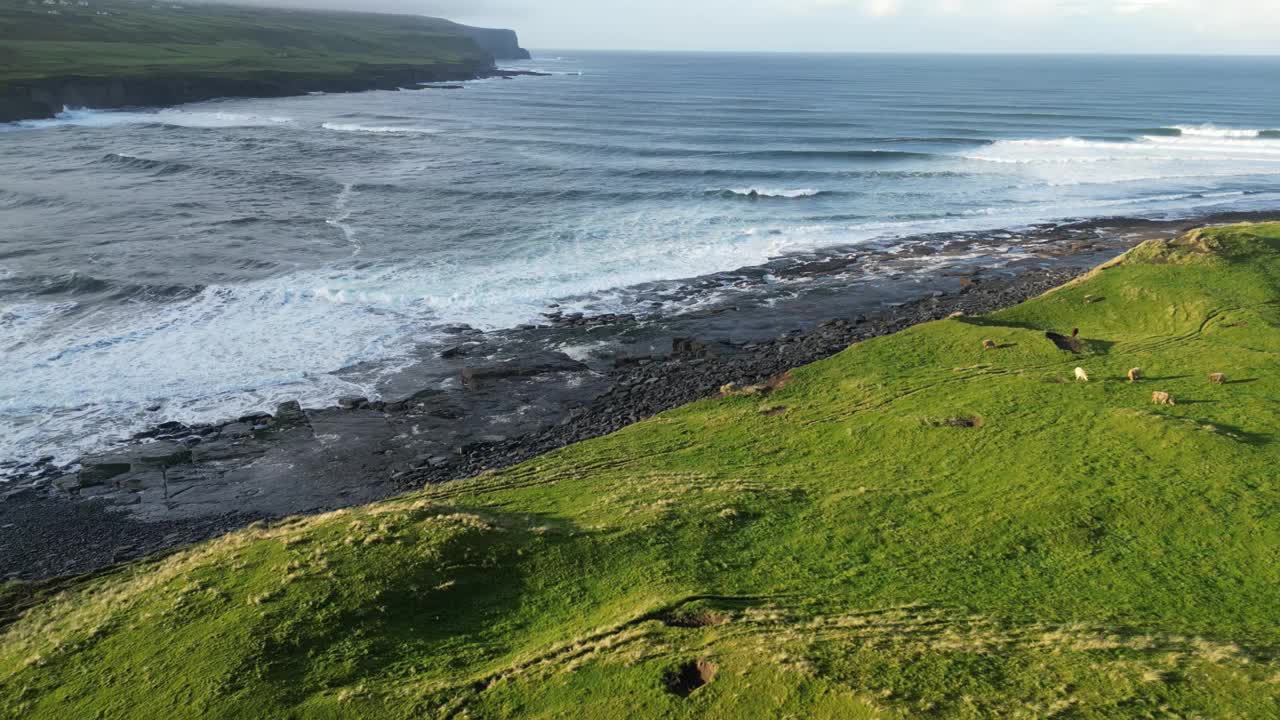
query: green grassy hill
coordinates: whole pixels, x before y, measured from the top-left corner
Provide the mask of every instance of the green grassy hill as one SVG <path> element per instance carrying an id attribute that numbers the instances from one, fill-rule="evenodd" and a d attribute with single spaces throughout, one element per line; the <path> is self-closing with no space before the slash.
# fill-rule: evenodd
<path id="1" fill-rule="evenodd" d="M 795 373 L 773 394 L 706 400 L 508 470 L 356 509 L 255 527 L 174 555 L 57 587 L 8 586 L 7 604 L 37 603 L 0 636 L 0 709 L 22 718 L 500 718 L 1045 718 L 1275 718 L 1280 684 L 1280 224 L 1209 230 L 1172 242 L 1151 242 L 1076 283 L 992 316 L 935 322 L 862 344 Z M 1080 327 L 1081 354 L 1062 351 L 1044 335 Z M 1171 392 L 1176 406 L 1153 406 L 1152 391 Z M 1137 365 L 1147 379 L 1130 385 L 1124 374 Z M 1077 365 L 1092 382 L 1074 382 Z"/>
<path id="2" fill-rule="evenodd" d="M 0 0 L 0 83 L 64 77 L 145 77 L 154 75 L 213 76 L 255 73 L 340 72 L 363 66 L 487 65 L 493 60 L 462 27 L 449 21 L 426 17 L 253 8 L 224 5 L 124 0 L 42 0 Z"/>

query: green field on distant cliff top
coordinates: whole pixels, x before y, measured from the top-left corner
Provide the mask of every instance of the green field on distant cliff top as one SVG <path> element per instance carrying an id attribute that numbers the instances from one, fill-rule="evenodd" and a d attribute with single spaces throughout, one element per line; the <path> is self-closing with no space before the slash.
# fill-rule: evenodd
<path id="1" fill-rule="evenodd" d="M 29 80 L 50 77 L 118 77 L 175 74 L 184 76 L 346 71 L 363 66 L 411 66 L 488 63 L 489 57 L 456 23 L 425 17 L 289 10 L 165 2 L 134 2 L 130 0 L 0 0 L 0 81 Z"/>
<path id="2" fill-rule="evenodd" d="M 659 718 L 1276 718 L 1280 687 L 1280 225 L 1244 225 L 1148 243 L 1079 281 L 1004 312 L 935 322 L 855 345 L 836 357 L 794 371 L 774 393 L 708 399 L 510 469 L 351 510 L 260 525 L 167 557 L 54 587 L 10 584 L 0 601 L 31 608 L 0 631 L 0 705 L 6 717 L 39 718 Z M 1078 355 L 1045 338 L 1079 327 Z M 1169 393 L 1175 405 L 1152 404 L 1156 391 Z"/>

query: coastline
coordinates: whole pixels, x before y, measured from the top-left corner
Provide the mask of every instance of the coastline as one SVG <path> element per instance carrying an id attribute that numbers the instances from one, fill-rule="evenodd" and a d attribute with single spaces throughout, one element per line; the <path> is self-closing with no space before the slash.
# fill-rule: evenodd
<path id="1" fill-rule="evenodd" d="M 772 275 L 833 283 L 832 287 L 783 303 L 765 302 L 754 309 L 732 301 L 671 318 L 565 316 L 552 309 L 545 324 L 491 334 L 457 327 L 457 344 L 440 353 L 460 382 L 453 389 L 417 386 L 391 402 L 346 398 L 337 407 L 309 410 L 287 404 L 272 415 L 256 414 L 211 427 L 161 425 L 114 452 L 86 459 L 79 471 L 33 463 L 0 494 L 0 579 L 37 579 L 88 572 L 213 537 L 260 519 L 321 511 L 362 504 L 426 484 L 468 477 L 615 431 L 638 420 L 711 395 L 726 383 L 750 384 L 837 353 L 851 344 L 961 312 L 974 316 L 1008 307 L 1053 289 L 1148 238 L 1173 236 L 1198 225 L 1275 217 L 1274 213 L 1247 213 L 1171 221 L 1110 219 L 1044 227 L 1034 252 L 1017 262 L 996 266 L 980 260 L 935 273 L 931 283 L 904 281 L 881 287 L 845 282 L 853 269 L 886 260 L 865 248 L 832 250 L 819 256 L 783 258 L 769 265 Z M 552 350 L 557 333 L 609 328 L 621 345 L 611 358 L 577 358 Z M 956 255 L 998 251 L 1004 232 L 954 248 Z M 715 288 L 714 277 L 690 280 L 690 292 Z M 737 271 L 721 279 L 737 283 L 766 273 Z M 919 239 L 917 257 L 930 257 L 930 249 L 932 237 Z M 623 337 L 632 325 L 645 339 Z"/>
<path id="2" fill-rule="evenodd" d="M 436 64 L 413 66 L 367 66 L 340 73 L 257 73 L 240 76 L 194 75 L 160 75 L 148 77 L 114 77 L 104 78 L 71 76 L 9 82 L 0 86 L 0 123 L 51 119 L 68 107 L 106 110 L 143 107 L 164 107 L 225 98 L 274 98 L 306 95 L 310 93 L 348 93 L 378 90 L 425 90 L 442 83 L 454 83 L 482 79 L 546 75 L 538 72 L 500 69 L 494 65 Z"/>

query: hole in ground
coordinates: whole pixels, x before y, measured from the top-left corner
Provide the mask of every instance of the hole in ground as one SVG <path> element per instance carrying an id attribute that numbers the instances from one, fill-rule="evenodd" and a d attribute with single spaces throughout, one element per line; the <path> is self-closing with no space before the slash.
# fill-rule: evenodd
<path id="1" fill-rule="evenodd" d="M 981 417 L 975 415 L 973 416 L 963 416 L 948 418 L 941 420 L 936 420 L 931 423 L 934 427 L 967 428 L 981 428 L 985 424 Z"/>
<path id="2" fill-rule="evenodd" d="M 664 679 L 664 683 L 668 691 L 682 698 L 686 698 L 699 688 L 713 681 L 718 670 L 718 666 L 705 660 L 698 659 L 686 662 L 667 673 Z"/>
<path id="3" fill-rule="evenodd" d="M 661 621 L 669 627 L 688 628 L 714 627 L 728 623 L 730 618 L 725 614 L 707 610 L 691 611 L 685 611 L 677 610 L 662 617 Z"/>

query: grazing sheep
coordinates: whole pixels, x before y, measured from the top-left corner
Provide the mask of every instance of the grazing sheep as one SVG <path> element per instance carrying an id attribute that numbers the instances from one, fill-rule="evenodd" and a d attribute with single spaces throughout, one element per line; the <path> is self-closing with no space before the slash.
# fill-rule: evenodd
<path id="1" fill-rule="evenodd" d="M 1218 385 L 1222 385 L 1226 384 L 1227 380 L 1225 374 L 1221 373 L 1213 373 L 1209 375 L 1209 381 L 1213 384 Z"/>
<path id="2" fill-rule="evenodd" d="M 1158 391 L 1153 392 L 1152 399 L 1153 404 L 1160 405 L 1174 406 L 1176 403 L 1168 392 Z"/>
<path id="3" fill-rule="evenodd" d="M 1075 375 L 1077 382 L 1089 382 L 1089 377 L 1087 373 L 1083 368 L 1077 367 L 1075 370 Z"/>
<path id="4" fill-rule="evenodd" d="M 989 350 L 997 348 L 997 343 L 993 340 L 988 339 L 983 341 L 982 346 L 984 350 Z"/>
<path id="5" fill-rule="evenodd" d="M 952 320 L 959 319 L 966 317 L 968 315 L 963 311 L 958 311 L 950 314 L 947 318 Z"/>
<path id="6" fill-rule="evenodd" d="M 1135 383 L 1142 379 L 1142 372 L 1140 368 L 1133 368 L 1129 370 L 1127 377 L 1129 383 Z"/>

